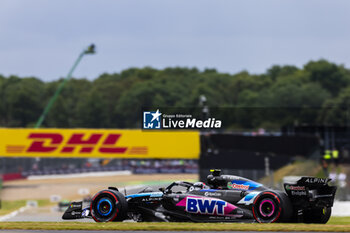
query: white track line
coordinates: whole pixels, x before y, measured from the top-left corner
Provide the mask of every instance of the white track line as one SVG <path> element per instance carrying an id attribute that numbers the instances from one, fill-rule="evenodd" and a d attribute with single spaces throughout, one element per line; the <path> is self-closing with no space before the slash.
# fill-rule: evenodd
<path id="1" fill-rule="evenodd" d="M 14 217 L 20 213 L 24 212 L 25 211 L 30 208 L 32 207 L 29 206 L 24 206 L 26 207 L 21 207 L 21 208 L 10 213 L 6 215 L 2 216 L 0 216 L 0 222 L 2 222 Z"/>

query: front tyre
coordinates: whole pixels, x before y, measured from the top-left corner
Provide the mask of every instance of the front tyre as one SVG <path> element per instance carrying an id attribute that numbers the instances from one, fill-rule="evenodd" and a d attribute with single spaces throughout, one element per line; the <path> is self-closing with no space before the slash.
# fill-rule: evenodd
<path id="1" fill-rule="evenodd" d="M 97 222 L 121 221 L 122 221 L 126 218 L 127 210 L 127 203 L 125 198 L 122 194 L 117 191 L 108 189 L 110 190 L 103 190 L 99 192 L 93 197 L 90 208 L 91 214 L 93 219 Z"/>
<path id="2" fill-rule="evenodd" d="M 307 223 L 314 223 L 323 224 L 327 223 L 331 215 L 331 207 L 325 207 L 323 208 L 319 208 L 308 210 L 305 211 L 304 216 L 304 222 Z"/>

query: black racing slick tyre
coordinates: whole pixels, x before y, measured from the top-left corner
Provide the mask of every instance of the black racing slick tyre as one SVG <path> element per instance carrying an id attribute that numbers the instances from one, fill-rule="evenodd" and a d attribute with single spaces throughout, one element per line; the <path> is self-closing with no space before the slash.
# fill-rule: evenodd
<path id="1" fill-rule="evenodd" d="M 292 206 L 290 201 L 286 194 L 281 192 L 282 193 L 271 191 L 266 191 L 259 194 L 255 199 L 252 208 L 252 212 L 255 220 L 260 223 L 286 222 L 290 221 L 292 214 Z"/>
<path id="2" fill-rule="evenodd" d="M 127 203 L 125 197 L 120 192 L 113 190 L 109 189 L 107 190 L 103 190 L 99 192 L 93 197 L 90 208 L 91 214 L 93 219 L 97 222 L 121 221 L 123 221 L 127 215 Z"/>
<path id="3" fill-rule="evenodd" d="M 319 208 L 307 210 L 305 210 L 304 217 L 304 223 L 314 223 L 323 224 L 327 223 L 331 215 L 331 207 L 325 207 L 323 208 Z"/>

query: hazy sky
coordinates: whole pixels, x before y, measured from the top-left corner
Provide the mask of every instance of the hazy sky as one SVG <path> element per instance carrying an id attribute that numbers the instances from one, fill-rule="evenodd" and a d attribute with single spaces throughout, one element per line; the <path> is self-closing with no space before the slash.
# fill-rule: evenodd
<path id="1" fill-rule="evenodd" d="M 327 1 L 315 0 L 253 0 L 231 1 L 214 0 L 210 1 L 202 0 L 194 1 L 188 0 L 49 0 L 0 0 L 0 74 L 4 75 L 35 76 L 44 80 L 54 80 L 65 75 L 82 49 L 92 42 L 96 44 L 98 52 L 95 56 L 86 56 L 73 76 L 80 78 L 84 77 L 92 79 L 105 72 L 119 72 L 130 67 L 139 67 L 150 66 L 159 68 L 179 66 L 205 68 L 215 68 L 219 71 L 233 73 L 246 70 L 252 73 L 261 73 L 274 64 L 292 64 L 300 67 L 308 61 L 323 58 L 350 67 L 350 0 L 331 0 Z"/>

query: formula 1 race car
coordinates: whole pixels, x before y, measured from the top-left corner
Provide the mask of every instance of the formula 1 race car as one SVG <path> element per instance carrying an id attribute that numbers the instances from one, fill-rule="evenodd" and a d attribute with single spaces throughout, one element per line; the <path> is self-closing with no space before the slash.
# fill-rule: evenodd
<path id="1" fill-rule="evenodd" d="M 185 221 L 200 222 L 258 222 L 262 223 L 285 222 L 325 223 L 329 220 L 336 190 L 335 186 L 328 186 L 329 178 L 302 177 L 294 183 L 284 183 L 285 192 L 273 190 L 251 180 L 242 177 L 230 175 L 220 175 L 221 171 L 217 169 L 211 171 L 207 178 L 207 185 L 201 182 L 193 183 L 182 181 L 173 182 L 166 188 L 161 188 L 157 192 L 148 187 L 136 194 L 124 195 L 114 187 L 110 187 L 97 193 L 87 207 L 83 209 L 83 202 L 72 202 L 62 217 L 64 219 L 93 218 L 96 222 L 119 221 L 130 219 L 137 221 L 154 221 L 177 222 Z"/>

